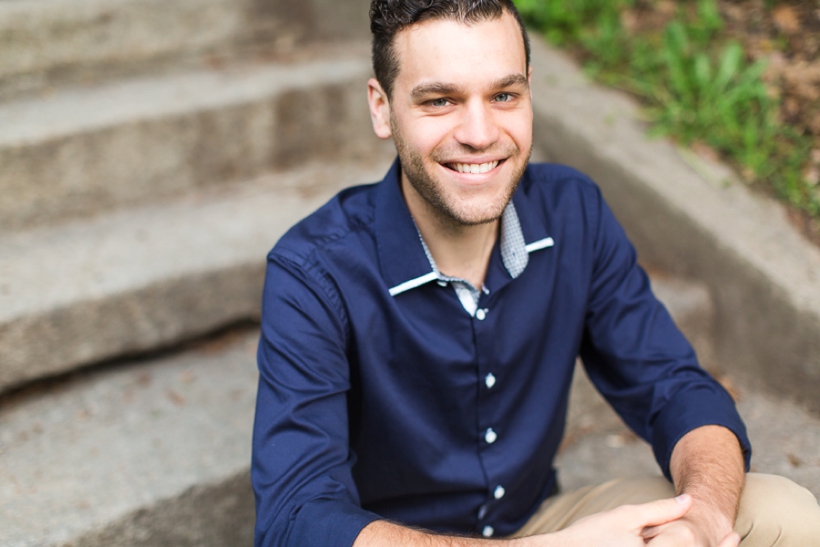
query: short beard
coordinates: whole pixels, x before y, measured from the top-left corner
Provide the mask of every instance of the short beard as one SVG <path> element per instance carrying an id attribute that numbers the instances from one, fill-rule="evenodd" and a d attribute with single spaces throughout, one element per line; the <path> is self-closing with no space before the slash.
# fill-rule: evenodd
<path id="1" fill-rule="evenodd" d="M 527 151 L 526 159 L 513 174 L 502 201 L 501 207 L 488 216 L 479 218 L 467 218 L 457 212 L 446 200 L 439 186 L 425 167 L 422 156 L 409 148 L 403 138 L 394 117 L 391 115 L 390 122 L 392 134 L 401 165 L 402 171 L 412 186 L 433 209 L 437 212 L 440 219 L 452 224 L 464 227 L 481 225 L 493 222 L 501 218 L 506 207 L 515 192 L 527 166 L 532 149 Z M 517 146 L 513 149 L 505 151 L 505 156 L 512 157 L 520 155 L 520 150 Z M 434 150 L 431 156 L 431 160 L 437 162 L 441 158 Z"/>

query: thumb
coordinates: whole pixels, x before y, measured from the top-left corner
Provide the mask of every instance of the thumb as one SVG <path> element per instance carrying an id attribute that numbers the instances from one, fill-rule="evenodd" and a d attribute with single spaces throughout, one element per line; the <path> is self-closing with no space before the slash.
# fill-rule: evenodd
<path id="1" fill-rule="evenodd" d="M 741 539 L 739 535 L 735 532 L 732 532 L 723 539 L 717 547 L 738 547 L 740 543 Z"/>
<path id="2" fill-rule="evenodd" d="M 638 519 L 638 525 L 642 528 L 661 525 L 683 517 L 691 507 L 693 502 L 692 497 L 687 494 L 683 494 L 675 498 L 663 499 L 640 505 L 634 507 L 639 510 Z M 722 543 L 719 547 L 725 547 Z"/>

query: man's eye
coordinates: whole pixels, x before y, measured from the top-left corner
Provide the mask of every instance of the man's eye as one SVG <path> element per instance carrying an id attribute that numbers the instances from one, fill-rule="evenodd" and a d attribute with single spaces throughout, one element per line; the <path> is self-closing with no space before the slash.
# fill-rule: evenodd
<path id="1" fill-rule="evenodd" d="M 434 107 L 443 107 L 447 106 L 449 103 L 448 99 L 442 98 L 431 100 L 429 104 Z"/>
<path id="2" fill-rule="evenodd" d="M 507 93 L 501 93 L 497 95 L 496 94 L 495 101 L 498 102 L 507 102 L 511 100 L 512 100 L 513 96 L 511 94 Z"/>

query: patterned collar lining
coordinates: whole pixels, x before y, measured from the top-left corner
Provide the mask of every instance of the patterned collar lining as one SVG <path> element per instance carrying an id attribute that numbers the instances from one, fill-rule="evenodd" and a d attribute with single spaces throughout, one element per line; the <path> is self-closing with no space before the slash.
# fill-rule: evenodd
<path id="1" fill-rule="evenodd" d="M 513 279 L 518 277 L 528 265 L 529 255 L 517 213 L 514 204 L 510 201 L 503 212 L 501 222 L 500 250 L 503 264 Z M 425 253 L 438 283 L 444 287 L 448 283 L 452 285 L 462 305 L 471 316 L 475 316 L 481 292 L 489 294 L 489 290 L 485 285 L 479 290 L 468 281 L 461 278 L 446 276 L 440 272 L 430 252 L 419 231 L 418 235 Z"/>

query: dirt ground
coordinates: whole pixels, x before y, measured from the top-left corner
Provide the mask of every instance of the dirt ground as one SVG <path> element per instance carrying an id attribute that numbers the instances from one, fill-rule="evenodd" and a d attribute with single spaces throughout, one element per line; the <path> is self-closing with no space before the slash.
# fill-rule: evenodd
<path id="1" fill-rule="evenodd" d="M 729 36 L 742 44 L 749 58 L 754 60 L 765 59 L 768 67 L 765 76 L 772 95 L 781 99 L 781 120 L 814 139 L 811 161 L 804 171 L 805 180 L 817 187 L 820 194 L 820 0 L 718 0 L 719 9 L 724 19 Z M 661 28 L 670 20 L 681 5 L 694 6 L 692 0 L 638 0 L 635 8 L 622 14 L 622 21 L 630 31 L 639 32 Z M 820 220 L 811 218 L 806 214 L 792 209 L 790 215 L 795 225 L 811 240 L 820 246 Z"/>
<path id="2" fill-rule="evenodd" d="M 805 179 L 820 189 L 820 0 L 796 0 L 776 2 L 771 9 L 766 9 L 763 0 L 721 0 L 720 6 L 730 33 L 743 43 L 748 55 L 755 59 L 765 59 L 769 62 L 766 77 L 773 93 L 782 97 L 781 120 L 802 132 L 814 137 L 812 160 L 804 173 Z M 794 210 L 790 217 L 809 239 L 820 246 L 820 222 Z"/>

